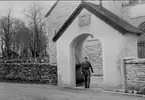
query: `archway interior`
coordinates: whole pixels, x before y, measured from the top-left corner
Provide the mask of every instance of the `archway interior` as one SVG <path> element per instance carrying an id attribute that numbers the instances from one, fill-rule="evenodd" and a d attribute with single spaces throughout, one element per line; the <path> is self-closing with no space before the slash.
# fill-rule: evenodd
<path id="1" fill-rule="evenodd" d="M 83 55 L 87 56 L 89 58 L 89 62 L 90 61 L 92 66 L 94 70 L 94 72 L 91 77 L 91 87 L 101 87 L 99 88 L 103 87 L 103 64 L 102 49 L 102 45 L 100 40 L 98 39 L 96 39 L 88 37 L 84 42 L 83 46 L 82 50 L 83 48 Z"/>
<path id="2" fill-rule="evenodd" d="M 97 76 L 97 75 L 101 76 L 102 82 L 103 78 L 103 72 L 102 57 L 102 48 L 101 43 L 98 39 L 94 40 L 93 36 L 90 34 L 82 34 L 78 36 L 72 41 L 71 48 L 71 58 L 72 56 L 71 62 L 73 66 L 71 67 L 75 67 L 75 78 L 76 84 L 77 86 L 84 82 L 83 76 L 81 75 L 80 70 L 80 63 L 84 62 L 83 61 L 84 56 L 90 57 L 89 58 L 89 59 L 93 67 L 94 71 L 94 72 L 93 76 Z M 97 85 L 98 80 L 95 80 L 95 82 L 90 82 L 93 83 L 95 87 Z M 94 50 L 92 52 L 91 49 L 88 47 L 93 47 Z M 100 48 L 98 50 L 97 48 L 98 44 Z M 99 63 L 98 65 L 98 60 L 102 60 Z M 96 53 L 100 52 L 99 53 L 99 54 Z M 98 68 L 95 67 L 98 66 Z M 88 44 L 90 45 L 85 45 Z M 99 68 L 99 72 L 98 70 Z M 97 58 L 99 59 L 96 59 Z"/>

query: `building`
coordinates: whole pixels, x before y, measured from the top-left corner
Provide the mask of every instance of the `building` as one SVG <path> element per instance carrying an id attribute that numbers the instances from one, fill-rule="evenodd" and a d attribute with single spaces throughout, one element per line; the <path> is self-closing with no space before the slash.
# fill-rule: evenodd
<path id="1" fill-rule="evenodd" d="M 49 20 L 47 21 L 49 22 L 48 25 L 49 41 L 50 39 L 49 46 L 50 62 L 51 64 L 56 63 L 56 49 L 55 44 L 56 43 L 52 42 L 52 39 L 55 34 L 67 19 L 81 2 L 82 1 L 63 1 L 57 0 L 56 2 L 51 9 L 46 15 L 46 16 Z M 137 27 L 143 28 L 144 27 L 140 27 L 144 25 L 145 17 L 145 13 L 142 11 L 138 12 L 139 9 L 144 9 L 145 7 L 145 5 L 144 0 L 133 0 L 135 1 L 129 0 L 124 0 L 126 1 L 120 0 L 121 1 L 115 0 L 109 1 L 102 1 L 102 6 L 106 8 L 117 15 L 125 20 L 134 26 Z M 87 0 L 87 2 L 92 2 L 98 4 L 99 4 L 99 1 L 96 0 L 92 1 Z M 141 40 L 143 40 L 143 38 L 138 39 Z"/>
<path id="2" fill-rule="evenodd" d="M 57 62 L 56 56 L 58 52 L 56 52 L 56 46 L 55 42 L 52 41 L 52 39 L 61 27 L 62 26 L 63 26 L 66 21 L 79 5 L 80 5 L 81 1 L 57 1 L 53 6 L 51 10 L 46 14 L 46 18 L 47 16 L 49 20 L 48 28 L 49 36 L 50 43 L 49 41 L 50 59 L 50 63 L 53 64 Z M 144 13 L 138 13 L 138 17 L 135 11 L 141 7 L 143 7 L 144 3 L 145 2 L 138 0 L 140 1 L 133 1 L 133 2 L 128 0 L 124 1 L 117 1 L 113 0 L 111 1 L 102 1 L 102 6 L 112 12 L 116 15 L 123 19 L 129 23 L 136 27 L 139 27 L 144 21 L 144 16 L 142 14 Z M 83 20 L 84 21 L 88 22 L 87 21 L 89 15 L 85 12 L 86 11 L 82 12 L 80 16 L 82 21 L 84 24 Z M 94 46 L 92 42 L 90 43 L 89 41 L 95 40 L 95 39 L 88 37 L 86 43 L 87 44 L 91 44 L 84 47 L 84 51 L 87 47 L 89 47 L 93 48 Z M 96 0 L 92 1 L 87 0 L 86 2 L 91 2 L 95 4 L 100 4 L 100 2 Z M 99 43 L 95 43 L 96 46 Z M 81 62 L 80 58 L 78 58 L 80 62 Z M 88 53 L 90 50 L 91 49 L 88 49 Z M 133 57 L 137 57 L 137 54 L 136 56 Z M 90 55 L 92 53 L 91 51 Z M 95 58 L 97 58 L 96 56 Z M 101 56 L 100 58 L 102 58 Z M 91 56 L 90 57 L 91 59 Z"/>

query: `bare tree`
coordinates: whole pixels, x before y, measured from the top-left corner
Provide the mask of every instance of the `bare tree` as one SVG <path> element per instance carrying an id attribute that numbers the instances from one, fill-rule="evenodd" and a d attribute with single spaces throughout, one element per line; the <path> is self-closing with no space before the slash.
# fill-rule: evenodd
<path id="1" fill-rule="evenodd" d="M 17 18 L 15 18 L 14 23 L 15 23 L 14 27 L 15 25 L 15 30 L 16 34 L 15 35 L 13 45 L 14 43 L 13 50 L 13 51 L 17 51 L 16 52 L 20 54 L 18 55 L 20 55 L 23 56 L 21 55 L 27 56 L 27 48 L 29 48 L 28 45 L 30 41 L 30 39 L 32 36 L 30 35 L 32 35 L 28 27 L 26 27 L 24 22 L 21 20 Z M 26 55 L 23 53 L 26 52 Z M 18 52 L 19 51 L 21 52 Z"/>
<path id="2" fill-rule="evenodd" d="M 5 56 L 8 60 L 10 58 L 11 46 L 13 39 L 14 34 L 13 25 L 13 18 L 11 16 L 11 10 L 9 10 L 8 14 L 6 16 L 2 16 L 0 19 L 0 23 L 1 29 L 0 34 L 1 32 L 1 40 L 2 44 L 1 42 L 2 53 L 6 55 Z"/>
<path id="3" fill-rule="evenodd" d="M 42 14 L 42 10 L 43 10 L 40 5 L 39 5 L 34 2 L 26 11 L 25 9 L 25 14 L 27 18 L 28 18 L 30 23 L 29 24 L 29 25 L 33 32 L 33 36 L 32 41 L 30 46 L 32 54 L 34 57 L 39 57 L 39 56 L 41 52 L 43 47 L 42 46 L 42 34 L 45 35 L 44 32 L 45 34 L 45 28 L 44 28 L 46 20 L 45 19 L 44 15 Z"/>

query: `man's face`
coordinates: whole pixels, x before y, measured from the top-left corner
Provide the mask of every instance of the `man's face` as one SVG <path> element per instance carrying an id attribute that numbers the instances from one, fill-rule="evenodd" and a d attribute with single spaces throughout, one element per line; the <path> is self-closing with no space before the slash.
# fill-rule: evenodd
<path id="1" fill-rule="evenodd" d="M 85 57 L 85 61 L 88 61 L 87 57 L 86 59 Z"/>

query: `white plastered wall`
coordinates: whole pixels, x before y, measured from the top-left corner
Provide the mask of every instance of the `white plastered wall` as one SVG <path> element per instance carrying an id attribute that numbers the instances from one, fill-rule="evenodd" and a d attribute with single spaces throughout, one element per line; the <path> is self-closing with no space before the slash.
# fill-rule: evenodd
<path id="1" fill-rule="evenodd" d="M 74 48 L 71 48 L 70 46 L 73 40 L 78 36 L 85 33 L 92 34 L 96 39 L 100 39 L 100 40 L 102 44 L 103 54 L 103 73 L 104 85 L 107 87 L 115 87 L 113 88 L 119 87 L 122 85 L 121 80 L 122 82 L 121 73 L 121 67 L 123 67 L 122 61 L 123 62 L 124 43 L 124 35 L 123 35 L 109 25 L 104 22 L 97 17 L 95 15 L 91 14 L 91 23 L 89 26 L 85 26 L 80 28 L 78 25 L 78 18 L 75 19 L 72 23 L 65 31 L 61 37 L 57 40 L 57 57 L 58 75 L 58 85 L 71 86 L 75 86 L 75 65 L 72 61 L 72 59 L 76 59 L 72 57 L 72 52 Z M 84 8 L 83 12 L 86 11 Z"/>

